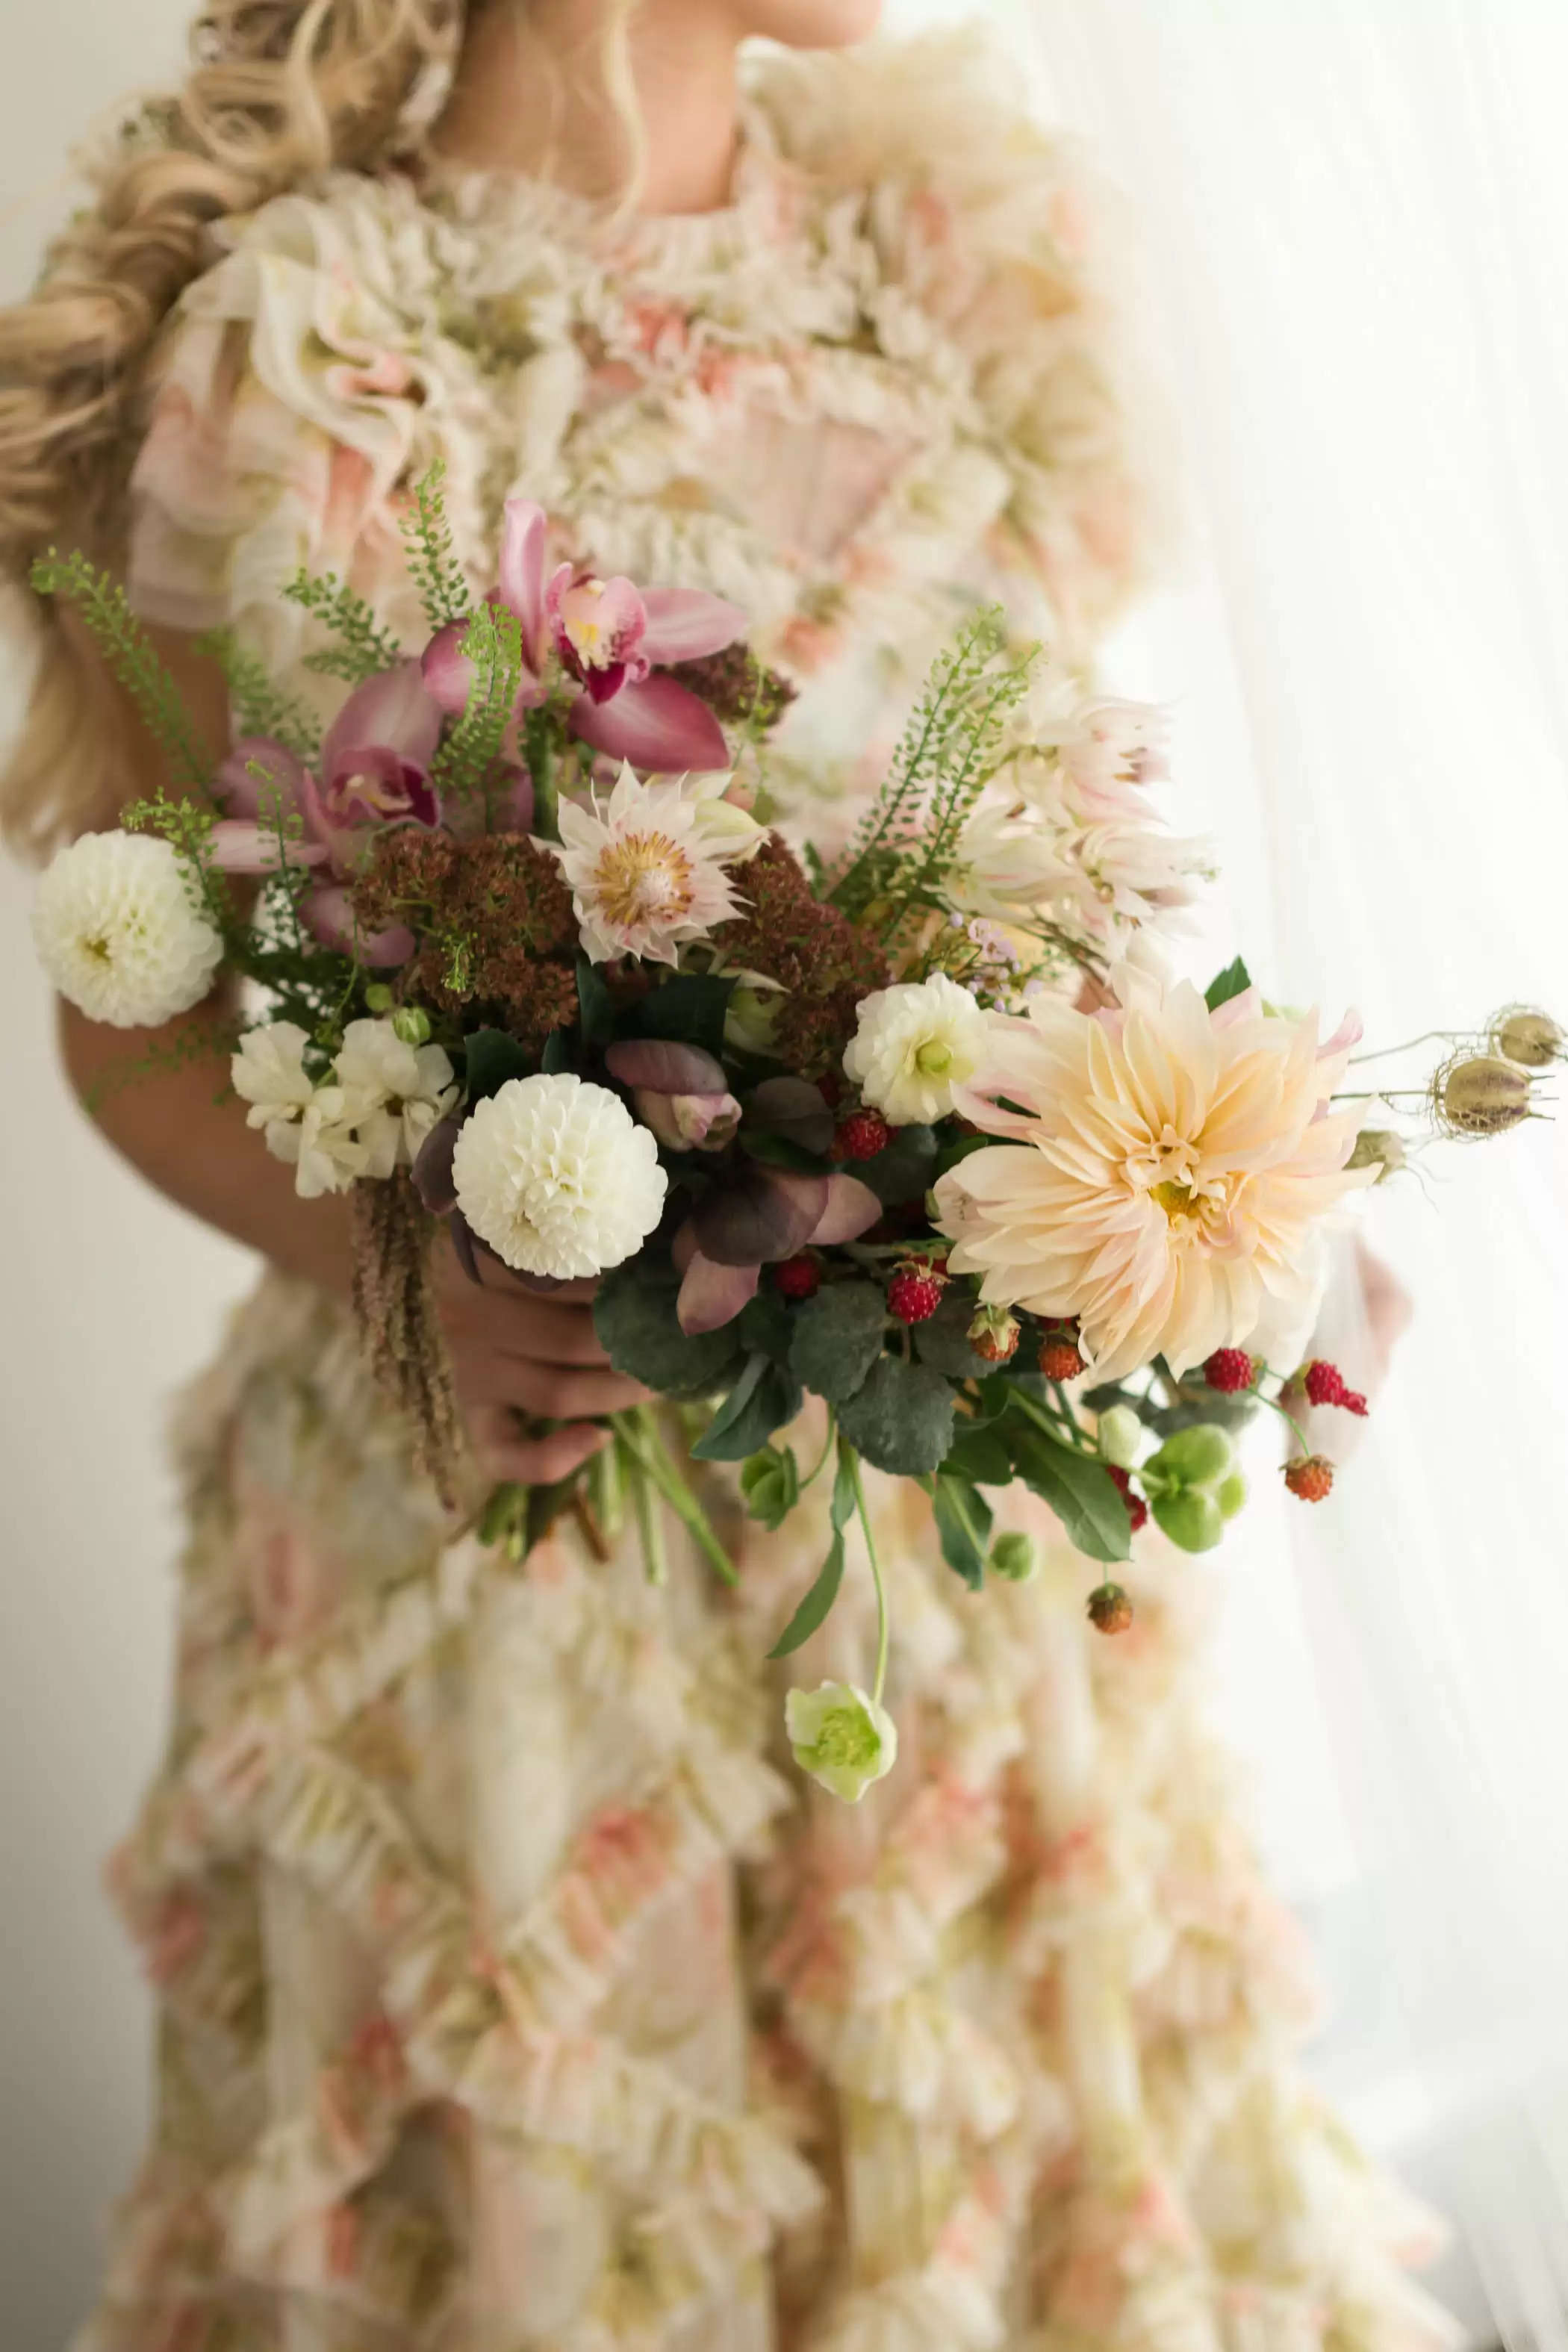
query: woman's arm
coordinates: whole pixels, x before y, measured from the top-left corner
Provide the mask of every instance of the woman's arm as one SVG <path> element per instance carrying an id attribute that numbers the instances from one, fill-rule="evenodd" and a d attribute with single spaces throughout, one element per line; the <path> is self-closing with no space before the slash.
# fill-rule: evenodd
<path id="1" fill-rule="evenodd" d="M 349 1203 L 344 1195 L 300 1200 L 289 1168 L 271 1158 L 246 1123 L 244 1105 L 227 1089 L 227 1047 L 235 1001 L 222 987 L 201 1005 L 156 1031 L 122 1031 L 91 1022 L 69 1005 L 60 1005 L 61 1055 L 71 1083 L 107 1139 L 153 1186 L 184 1208 L 293 1275 L 346 1301 L 352 1283 Z M 437 1295 L 469 1434 L 488 1470 L 496 1476 L 543 1484 L 564 1475 L 604 1441 L 588 1418 L 646 1402 L 646 1391 L 611 1372 L 594 1330 L 586 1285 L 548 1301 L 532 1298 L 510 1283 L 480 1288 L 468 1282 L 443 1238 L 434 1261 Z M 221 742 L 227 726 L 223 678 L 180 638 L 164 635 L 157 644 L 208 743 Z M 132 715 L 125 711 L 125 801 L 154 788 L 158 776 Z M 517 1413 L 554 1418 L 565 1424 L 542 1438 L 524 1437 Z M 152 1046 L 163 1066 L 134 1071 Z"/>

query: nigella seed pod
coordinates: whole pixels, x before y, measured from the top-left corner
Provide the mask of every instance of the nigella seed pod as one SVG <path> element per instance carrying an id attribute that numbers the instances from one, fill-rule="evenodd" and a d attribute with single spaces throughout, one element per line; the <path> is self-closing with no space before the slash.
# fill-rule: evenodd
<path id="1" fill-rule="evenodd" d="M 1404 1139 L 1394 1130 L 1367 1129 L 1361 1130 L 1346 1166 L 1350 1170 L 1374 1168 L 1379 1171 L 1376 1181 L 1380 1183 L 1405 1168 L 1408 1160 Z"/>
<path id="2" fill-rule="evenodd" d="M 1495 1014 L 1489 1028 L 1489 1041 L 1494 1052 L 1525 1069 L 1541 1070 L 1568 1056 L 1568 1036 L 1555 1020 L 1542 1009 L 1514 1004 Z"/>
<path id="3" fill-rule="evenodd" d="M 1497 1055 L 1467 1055 L 1447 1065 L 1433 1084 L 1437 1116 L 1451 1134 L 1482 1139 L 1503 1132 L 1530 1118 L 1531 1106 L 1531 1081 L 1523 1070 Z"/>

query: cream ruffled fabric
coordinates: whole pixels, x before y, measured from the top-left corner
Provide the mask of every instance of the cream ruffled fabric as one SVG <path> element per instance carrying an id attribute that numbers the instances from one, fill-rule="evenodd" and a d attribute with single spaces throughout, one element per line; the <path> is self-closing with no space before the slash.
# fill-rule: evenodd
<path id="1" fill-rule="evenodd" d="M 715 1493 L 743 1563 L 733 1600 L 679 1556 L 668 1587 L 649 1589 L 632 1549 L 601 1565 L 563 1536 L 516 1569 L 448 1533 L 366 1384 L 344 1319 L 313 1293 L 268 1279 L 188 1404 L 180 1442 L 190 1510 L 173 1749 L 112 1875 L 163 2005 L 159 2134 L 119 2226 L 104 2300 L 78 2352 L 1415 2352 L 1445 2340 L 1444 2321 L 1402 2276 L 1426 2225 L 1363 2163 L 1291 2070 L 1308 2009 L 1289 1928 L 1261 1889 L 1186 1686 L 1198 1577 L 1145 1537 L 1135 1633 L 1103 1643 L 1082 1613 L 1090 1572 L 1037 1517 L 1048 1565 L 1037 1583 L 970 1597 L 941 1565 L 919 1497 L 876 1490 L 892 1588 L 899 1771 L 852 1811 L 798 1780 L 779 1738 L 783 1675 L 760 1664 L 823 1552 L 820 1507 L 762 1538 Z M 563 546 L 649 582 L 701 581 L 745 602 L 772 651 L 809 682 L 795 723 L 799 791 L 824 789 L 818 746 L 887 724 L 957 612 L 999 587 L 1078 660 L 1137 576 L 1139 500 L 1105 300 L 1070 162 L 995 106 L 955 50 L 778 66 L 756 92 L 732 209 L 625 233 L 526 181 L 332 179 L 235 226 L 172 340 L 138 477 L 137 593 L 145 611 L 185 626 L 231 621 L 280 662 L 306 649 L 276 592 L 299 562 L 336 565 L 405 619 L 395 520 L 411 474 L 444 455 L 461 546 L 481 579 L 504 496 L 523 488 L 548 503 Z M 871 1623 L 858 1585 L 788 1677 L 865 1676 Z"/>

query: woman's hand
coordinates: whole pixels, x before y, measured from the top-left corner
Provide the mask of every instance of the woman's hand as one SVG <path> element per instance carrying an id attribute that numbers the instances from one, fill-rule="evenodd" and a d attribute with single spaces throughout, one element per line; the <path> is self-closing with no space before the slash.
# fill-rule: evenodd
<path id="1" fill-rule="evenodd" d="M 444 1234 L 437 1244 L 432 1270 L 438 1311 L 452 1361 L 459 1405 L 477 1459 L 493 1479 L 543 1486 L 564 1478 L 603 1447 L 609 1438 L 595 1418 L 648 1402 L 650 1391 L 612 1370 L 595 1331 L 591 1310 L 595 1285 L 576 1282 L 547 1297 L 534 1296 L 500 1269 L 480 1261 L 483 1281 L 471 1282 Z M 519 1418 L 558 1421 L 563 1425 L 539 1435 L 528 1435 Z"/>

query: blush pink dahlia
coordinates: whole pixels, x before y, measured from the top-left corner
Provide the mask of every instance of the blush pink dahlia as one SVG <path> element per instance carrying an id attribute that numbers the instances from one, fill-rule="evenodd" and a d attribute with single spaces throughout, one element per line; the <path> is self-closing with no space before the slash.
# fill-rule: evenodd
<path id="1" fill-rule="evenodd" d="M 984 1087 L 958 1090 L 957 1108 L 1003 1144 L 973 1153 L 938 1182 L 939 1224 L 952 1242 L 951 1271 L 980 1273 L 984 1301 L 1081 1321 L 1081 1349 L 1100 1379 L 1119 1379 L 1163 1353 L 1176 1373 L 1247 1338 L 1268 1301 L 1298 1303 L 1313 1283 L 1310 1227 L 1376 1171 L 1345 1167 L 1355 1143 L 1357 1113 L 1327 1110 L 1359 1030 L 1352 1021 L 1320 1048 L 1315 1015 L 1298 1020 L 1267 1013 L 1251 990 L 1212 1013 L 1190 982 L 1169 984 L 1125 962 L 1111 974 L 1118 1005 L 1092 1015 L 1042 997 L 1023 1019 L 994 1018 L 993 1056 Z"/>

